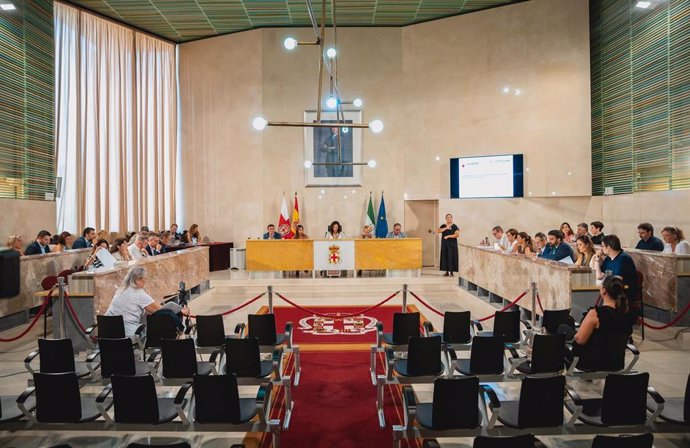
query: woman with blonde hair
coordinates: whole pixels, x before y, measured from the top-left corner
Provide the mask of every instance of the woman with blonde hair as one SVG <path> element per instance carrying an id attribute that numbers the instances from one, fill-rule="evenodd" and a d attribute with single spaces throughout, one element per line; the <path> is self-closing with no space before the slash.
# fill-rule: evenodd
<path id="1" fill-rule="evenodd" d="M 106 230 L 100 230 L 97 234 L 96 241 L 104 240 L 109 242 L 110 240 L 110 232 Z"/>
<path id="2" fill-rule="evenodd" d="M 594 256 L 596 253 L 593 242 L 589 236 L 585 235 L 577 237 L 576 242 L 576 248 L 578 257 L 575 263 L 578 266 L 584 267 L 588 267 L 594 269 L 595 260 L 596 260 Z"/>
<path id="3" fill-rule="evenodd" d="M 690 243 L 685 239 L 684 232 L 677 227 L 669 226 L 662 229 L 662 235 L 666 244 L 663 253 L 684 254 L 690 254 Z"/>
<path id="4" fill-rule="evenodd" d="M 7 242 L 7 247 L 8 247 L 16 252 L 21 256 L 24 256 L 24 244 L 23 235 L 19 234 L 14 235 L 9 235 Z"/>

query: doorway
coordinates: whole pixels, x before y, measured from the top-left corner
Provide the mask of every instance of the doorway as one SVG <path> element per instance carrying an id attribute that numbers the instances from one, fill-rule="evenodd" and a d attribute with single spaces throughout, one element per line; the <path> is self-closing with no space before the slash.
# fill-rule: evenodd
<path id="1" fill-rule="evenodd" d="M 421 238 L 423 251 L 422 258 L 422 265 L 425 267 L 433 267 L 438 266 L 439 254 L 439 240 L 436 234 L 436 230 L 438 227 L 438 200 L 406 200 L 405 204 L 404 217 L 405 231 L 408 237 Z"/>

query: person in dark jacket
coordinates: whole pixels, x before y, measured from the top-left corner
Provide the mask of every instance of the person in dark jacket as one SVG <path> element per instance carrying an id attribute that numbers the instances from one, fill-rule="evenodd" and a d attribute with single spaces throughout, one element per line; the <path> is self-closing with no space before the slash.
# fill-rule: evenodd
<path id="1" fill-rule="evenodd" d="M 25 255 L 38 255 L 43 254 L 50 253 L 50 249 L 49 246 L 51 237 L 51 233 L 45 230 L 41 230 L 38 234 L 35 241 L 28 246 L 25 251 Z"/>

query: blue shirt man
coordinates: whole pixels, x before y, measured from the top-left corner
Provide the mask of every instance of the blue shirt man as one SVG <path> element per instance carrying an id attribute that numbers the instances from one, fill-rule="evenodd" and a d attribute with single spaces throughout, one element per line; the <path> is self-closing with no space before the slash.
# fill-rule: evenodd
<path id="1" fill-rule="evenodd" d="M 275 225 L 271 224 L 267 226 L 267 232 L 263 234 L 263 238 L 264 240 L 273 239 L 278 239 L 276 240 L 282 239 L 282 235 L 280 233 L 276 232 L 275 231 Z"/>
<path id="2" fill-rule="evenodd" d="M 96 234 L 95 229 L 90 227 L 86 227 L 83 231 L 82 236 L 74 241 L 73 246 L 72 244 L 72 249 L 80 249 L 92 247 L 94 238 L 95 240 Z"/>
<path id="3" fill-rule="evenodd" d="M 547 240 L 548 238 L 548 243 L 543 252 L 538 255 L 541 258 L 558 261 L 562 260 L 568 257 L 573 258 L 572 250 L 570 246 L 562 242 L 563 234 L 560 230 L 552 230 L 548 232 Z"/>
<path id="4" fill-rule="evenodd" d="M 654 231 L 653 226 L 649 223 L 643 223 L 638 226 L 638 233 L 640 237 L 640 241 L 636 244 L 636 249 L 645 250 L 658 251 L 660 252 L 664 250 L 664 243 L 658 238 L 653 235 Z"/>

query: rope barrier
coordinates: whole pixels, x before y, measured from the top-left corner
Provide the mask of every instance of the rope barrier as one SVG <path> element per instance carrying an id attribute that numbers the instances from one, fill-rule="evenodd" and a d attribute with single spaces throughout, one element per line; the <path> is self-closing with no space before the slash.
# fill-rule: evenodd
<path id="1" fill-rule="evenodd" d="M 433 312 L 440 316 L 445 316 L 444 313 L 434 308 L 422 299 L 412 291 L 408 291 L 413 297 L 417 299 L 420 303 Z M 527 289 L 519 296 L 514 300 L 501 309 L 496 312 L 502 312 L 512 307 L 524 297 L 531 289 Z M 495 313 L 493 314 L 477 320 L 480 322 L 482 322 L 495 317 Z"/>
<path id="2" fill-rule="evenodd" d="M 648 328 L 655 330 L 662 330 L 668 328 L 672 326 L 683 318 L 687 313 L 690 309 L 690 303 L 688 303 L 684 309 L 672 320 L 668 323 L 660 326 L 656 326 L 648 324 L 644 321 L 644 317 L 639 317 L 638 322 Z"/>
<path id="3" fill-rule="evenodd" d="M 407 291 L 423 305 L 428 309 L 438 315 L 444 317 L 445 315 L 446 314 L 434 308 L 427 303 L 412 291 Z"/>
<path id="4" fill-rule="evenodd" d="M 229 310 L 222 313 L 220 315 L 225 316 L 235 312 L 249 305 L 263 297 L 266 293 L 267 292 L 262 292 L 262 293 L 258 295 L 244 303 L 234 308 Z M 191 315 L 191 314 L 187 317 L 194 319 L 198 316 L 196 315 Z"/>
<path id="5" fill-rule="evenodd" d="M 64 295 L 64 299 L 66 303 L 70 313 L 73 319 L 73 321 L 81 331 L 85 334 L 88 333 L 86 329 L 83 325 L 78 318 L 75 310 L 69 298 L 69 295 L 65 290 Z"/>
<path id="6" fill-rule="evenodd" d="M 5 343 L 13 342 L 21 338 L 31 331 L 31 330 L 35 325 L 38 321 L 42 314 L 45 312 L 54 288 L 49 291 L 48 296 L 44 299 L 43 303 L 29 325 L 26 329 L 16 336 L 8 339 L 4 339 L 0 338 L 0 342 L 7 342 Z"/>
<path id="7" fill-rule="evenodd" d="M 539 294 L 537 294 L 536 297 L 537 303 L 543 315 L 544 311 L 544 309 L 541 302 Z"/>
<path id="8" fill-rule="evenodd" d="M 358 316 L 364 313 L 372 310 L 381 306 L 389 301 L 399 294 L 402 291 L 398 290 L 380 302 L 370 307 L 355 313 L 347 314 L 341 314 L 337 313 L 336 316 L 329 314 L 320 313 L 301 306 L 293 302 L 281 294 L 276 292 L 277 296 L 292 306 L 296 308 L 319 317 L 327 317 L 348 318 Z"/>

